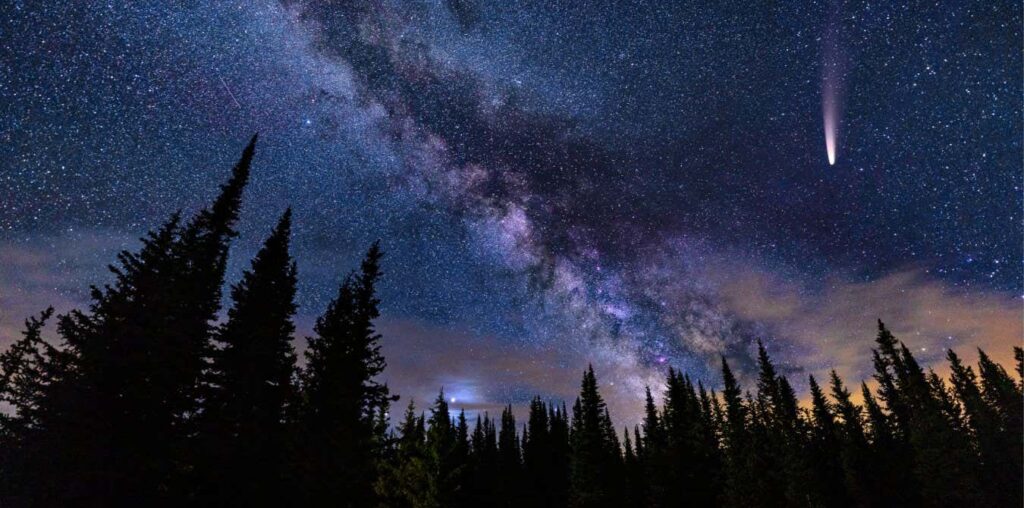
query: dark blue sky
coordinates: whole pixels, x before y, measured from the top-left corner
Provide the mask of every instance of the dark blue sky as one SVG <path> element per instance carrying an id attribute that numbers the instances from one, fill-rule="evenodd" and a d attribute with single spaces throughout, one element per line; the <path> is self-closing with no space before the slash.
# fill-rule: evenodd
<path id="1" fill-rule="evenodd" d="M 321 312 L 338 281 L 374 238 L 389 250 L 384 298 L 395 382 L 427 394 L 442 383 L 480 407 L 538 393 L 567 394 L 586 360 L 622 385 L 624 398 L 674 364 L 715 385 L 714 358 L 722 352 L 744 364 L 753 340 L 761 337 L 789 368 L 816 371 L 833 366 L 860 376 L 874 317 L 883 317 L 937 357 L 943 347 L 1018 343 L 1022 281 L 1022 41 L 1020 2 L 964 2 L 896 5 L 892 2 L 431 2 L 256 0 L 245 2 L 181 2 L 173 11 L 160 2 L 5 2 L 0 8 L 0 220 L 0 318 L 5 340 L 34 305 L 80 305 L 88 284 L 103 282 L 111 255 L 179 208 L 193 210 L 212 196 L 249 134 L 258 130 L 262 137 L 231 273 L 237 274 L 286 205 L 296 207 L 295 254 L 301 271 L 300 324 Z M 836 62 L 840 105 L 837 163 L 827 163 L 822 120 L 823 59 Z M 830 32 L 836 54 L 823 53 Z"/>

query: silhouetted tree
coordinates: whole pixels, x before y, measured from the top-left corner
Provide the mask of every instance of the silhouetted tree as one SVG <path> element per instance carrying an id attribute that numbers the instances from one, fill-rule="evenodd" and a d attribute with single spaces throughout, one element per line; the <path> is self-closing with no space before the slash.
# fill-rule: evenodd
<path id="1" fill-rule="evenodd" d="M 296 268 L 288 251 L 292 212 L 287 210 L 252 262 L 252 267 L 232 289 L 233 306 L 228 313 L 228 320 L 216 335 L 223 348 L 214 352 L 201 438 L 203 498 L 216 504 L 242 506 L 277 506 L 290 499 L 292 490 L 286 481 L 291 412 L 296 401 L 296 391 L 293 381 L 295 373 L 295 355 L 290 342 L 295 328 L 291 318 L 295 312 Z"/>
<path id="2" fill-rule="evenodd" d="M 427 501 L 429 496 L 430 482 L 430 473 L 427 462 L 425 419 L 423 415 L 416 415 L 414 401 L 410 401 L 405 412 L 404 417 L 398 428 L 398 433 L 391 459 L 379 465 L 380 472 L 375 483 L 375 492 L 381 507 L 431 506 L 428 504 L 416 504 L 421 500 Z"/>
<path id="3" fill-rule="evenodd" d="M 499 479 L 498 486 L 499 499 L 495 502 L 503 506 L 513 506 L 518 505 L 524 496 L 523 488 L 524 484 L 524 477 L 522 469 L 522 454 L 518 437 L 515 417 L 510 404 L 502 411 L 498 436 L 497 474 Z"/>
<path id="4" fill-rule="evenodd" d="M 621 457 L 614 429 L 608 415 L 605 403 L 598 390 L 597 381 L 592 367 L 588 367 L 583 376 L 580 395 L 574 404 L 572 424 L 570 435 L 571 451 L 570 502 L 571 506 L 580 508 L 620 506 L 621 501 Z"/>
<path id="5" fill-rule="evenodd" d="M 723 355 L 722 360 L 723 392 L 724 411 L 720 411 L 721 424 L 725 451 L 726 484 L 724 491 L 724 504 L 728 506 L 742 507 L 747 506 L 758 506 L 760 493 L 757 489 L 757 480 L 753 476 L 750 444 L 751 439 L 747 426 L 747 408 L 743 401 L 741 388 Z"/>
<path id="6" fill-rule="evenodd" d="M 564 486 L 559 484 L 565 481 L 564 474 L 560 469 L 560 463 L 564 461 L 564 457 L 558 457 L 558 445 L 555 434 L 558 430 L 560 416 L 556 414 L 553 407 L 549 408 L 539 397 L 535 397 L 530 403 L 527 428 L 523 435 L 522 444 L 524 470 L 526 477 L 526 484 L 532 495 L 529 503 L 534 506 L 543 506 L 547 507 L 564 506 L 565 499 L 562 493 Z"/>
<path id="7" fill-rule="evenodd" d="M 317 322 L 306 353 L 307 365 L 302 375 L 303 401 L 300 414 L 300 423 L 303 442 L 298 460 L 301 468 L 305 503 L 310 506 L 371 506 L 376 504 L 374 484 L 377 473 L 379 442 L 375 435 L 374 415 L 389 399 L 388 387 L 375 380 L 385 367 L 374 322 L 379 314 L 376 286 L 382 274 L 379 263 L 383 254 L 376 242 L 368 251 L 359 272 L 348 276 L 340 288 L 337 296 Z"/>
<path id="8" fill-rule="evenodd" d="M 46 425 L 54 417 L 46 413 L 53 410 L 51 392 L 67 375 L 67 355 L 42 337 L 42 329 L 54 310 L 49 307 L 38 316 L 28 318 L 21 338 L 9 346 L 0 356 L 0 404 L 7 405 L 7 411 L 0 410 L 0 506 L 23 506 L 35 503 L 45 504 L 39 495 L 58 488 L 51 483 L 51 475 L 40 475 L 47 465 L 39 459 L 45 459 L 46 441 L 51 431 Z"/>
<path id="9" fill-rule="evenodd" d="M 844 478 L 843 455 L 840 433 L 831 405 L 818 385 L 814 377 L 810 375 L 809 384 L 812 403 L 809 431 L 808 450 L 799 452 L 807 454 L 807 461 L 811 468 L 808 472 L 808 484 L 807 488 L 809 504 L 816 506 L 843 507 L 851 505 Z"/>
<path id="10" fill-rule="evenodd" d="M 871 456 L 863 425 L 862 408 L 853 403 L 850 392 L 846 389 L 835 370 L 831 370 L 830 375 L 832 397 L 836 400 L 834 413 L 838 416 L 837 431 L 841 448 L 841 456 L 846 490 L 850 497 L 850 504 L 854 506 L 879 506 L 883 500 L 878 498 L 877 494 L 880 489 L 875 478 L 877 472 L 872 469 Z"/>
<path id="11" fill-rule="evenodd" d="M 664 427 L 653 398 L 650 388 L 645 387 L 645 397 L 644 416 L 642 425 L 643 431 L 643 440 L 636 440 L 638 448 L 642 448 L 643 452 L 640 461 L 644 471 L 645 480 L 643 484 L 644 491 L 636 494 L 636 498 L 645 500 L 647 505 L 653 507 L 668 506 L 670 502 L 669 493 L 673 490 L 670 481 L 672 474 L 669 461 L 669 451 Z M 670 368 L 668 376 L 670 380 L 675 379 L 675 370 Z"/>
<path id="12" fill-rule="evenodd" d="M 53 504 L 118 505 L 156 505 L 181 503 L 187 488 L 181 481 L 182 468 L 200 399 L 199 390 L 210 349 L 214 320 L 219 310 L 228 247 L 239 212 L 242 192 L 247 183 L 256 140 L 254 135 L 215 201 L 182 227 L 178 214 L 143 240 L 143 246 L 137 253 L 123 252 L 118 255 L 119 266 L 110 266 L 115 282 L 102 288 L 92 288 L 89 312 L 74 311 L 60 318 L 58 328 L 68 355 L 68 375 L 51 391 L 46 426 L 51 429 L 37 452 L 46 470 L 32 473 L 50 475 L 54 487 L 43 494 Z"/>

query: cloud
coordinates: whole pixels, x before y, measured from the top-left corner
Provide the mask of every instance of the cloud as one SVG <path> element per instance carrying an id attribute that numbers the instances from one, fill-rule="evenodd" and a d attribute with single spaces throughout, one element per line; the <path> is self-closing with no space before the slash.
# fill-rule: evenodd
<path id="1" fill-rule="evenodd" d="M 82 307 L 88 300 L 88 280 L 98 285 L 110 279 L 104 268 L 131 240 L 125 235 L 104 230 L 67 231 L 51 236 L 36 237 L 28 241 L 0 241 L 0 319 L 0 347 L 4 347 L 21 336 L 25 319 L 52 305 L 59 313 Z"/>
<path id="2" fill-rule="evenodd" d="M 593 364 L 612 416 L 620 423 L 632 424 L 639 421 L 644 385 L 661 386 L 661 372 L 640 370 L 630 354 L 601 346 L 584 351 L 556 347 L 557 342 L 551 341 L 541 344 L 515 345 L 495 337 L 460 328 L 443 327 L 408 319 L 384 319 L 381 324 L 383 352 L 389 365 L 382 379 L 403 398 L 399 404 L 402 408 L 413 398 L 420 409 L 430 406 L 443 386 L 447 397 L 455 397 L 454 409 L 464 408 L 470 416 L 485 411 L 495 414 L 510 403 L 518 417 L 525 419 L 528 401 L 535 396 L 557 404 L 564 402 L 570 408 L 578 393 L 580 380 L 587 365 Z"/>
<path id="3" fill-rule="evenodd" d="M 761 323 L 786 340 L 784 348 L 799 351 L 797 355 L 787 356 L 820 379 L 834 367 L 849 383 L 868 378 L 871 373 L 870 349 L 874 346 L 877 319 L 882 319 L 897 337 L 905 342 L 922 364 L 934 366 L 941 375 L 946 373 L 944 357 L 948 349 L 955 349 L 966 361 L 977 358 L 976 348 L 982 348 L 996 360 L 1006 365 L 1012 364 L 1012 347 L 1021 345 L 1024 330 L 1020 297 L 1006 293 L 960 289 L 932 277 L 920 268 L 908 268 L 871 280 L 850 280 L 834 277 L 818 284 L 783 279 L 780 275 L 748 268 L 735 270 L 722 278 L 721 294 L 728 307 L 739 317 Z"/>

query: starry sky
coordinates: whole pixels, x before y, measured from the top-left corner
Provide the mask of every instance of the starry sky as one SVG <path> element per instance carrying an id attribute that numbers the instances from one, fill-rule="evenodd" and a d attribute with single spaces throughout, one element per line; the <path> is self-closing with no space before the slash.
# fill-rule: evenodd
<path id="1" fill-rule="evenodd" d="M 389 384 L 405 399 L 429 400 L 440 387 L 470 412 L 524 403 L 536 393 L 555 401 L 572 397 L 585 364 L 593 362 L 617 420 L 635 417 L 644 385 L 658 388 L 669 365 L 717 388 L 719 354 L 728 357 L 748 384 L 759 339 L 798 385 L 835 367 L 852 382 L 867 377 L 875 320 L 880 317 L 928 363 L 938 365 L 948 347 L 968 354 L 979 345 L 1004 360 L 1022 337 L 1022 7 L 1018 1 L 887 2 L 829 0 L 806 2 L 547 2 L 460 0 L 278 0 L 51 2 L 11 0 L 0 5 L 0 341 L 12 341 L 25 317 L 51 304 L 64 311 L 85 304 L 88 285 L 109 281 L 104 265 L 178 208 L 192 212 L 211 199 L 251 133 L 261 135 L 229 275 L 235 281 L 286 206 L 295 207 L 294 248 L 301 277 L 298 324 L 304 334 L 373 239 L 387 250 L 382 326 Z M 835 165 L 826 156 L 826 124 L 834 135 Z"/>

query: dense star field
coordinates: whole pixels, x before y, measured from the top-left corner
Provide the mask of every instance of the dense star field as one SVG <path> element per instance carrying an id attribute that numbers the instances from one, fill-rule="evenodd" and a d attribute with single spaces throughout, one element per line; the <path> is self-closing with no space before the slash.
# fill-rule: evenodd
<path id="1" fill-rule="evenodd" d="M 785 373 L 838 371 L 852 383 L 868 376 L 875 319 L 883 318 L 924 364 L 936 364 L 953 347 L 969 360 L 978 345 L 1006 365 L 1022 334 L 1022 13 L 1020 2 L 949 2 L 909 7 L 867 2 L 780 3 L 770 7 L 743 2 L 536 2 L 249 1 L 183 2 L 172 11 L 160 2 L 3 2 L 0 13 L 0 345 L 15 339 L 25 317 L 51 304 L 62 312 L 87 302 L 87 286 L 110 281 L 105 265 L 179 208 L 190 213 L 211 199 L 252 132 L 261 133 L 228 276 L 234 282 L 287 205 L 294 207 L 293 250 L 299 271 L 299 331 L 306 334 L 344 277 L 376 238 L 386 253 L 381 291 L 386 381 L 403 399 L 430 400 L 442 385 L 456 408 L 497 412 L 506 403 L 523 405 L 534 395 L 571 401 L 586 363 L 594 363 L 615 419 L 627 423 L 639 416 L 644 385 L 660 386 L 670 365 L 719 387 L 719 354 L 725 354 L 743 382 L 753 375 L 759 338 Z M 836 164 L 828 164 L 825 130 L 832 118 Z"/>

